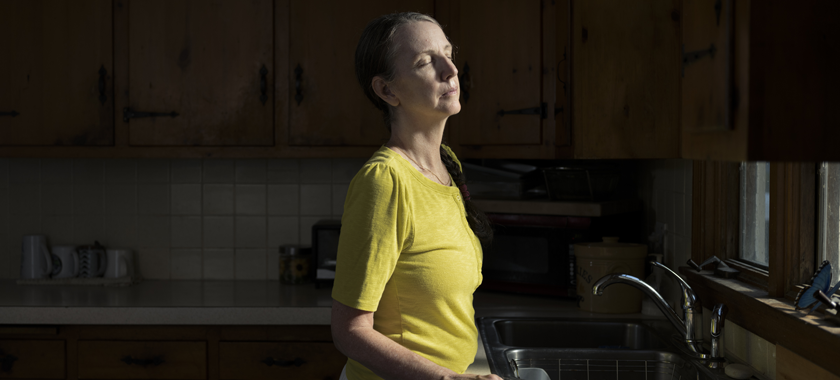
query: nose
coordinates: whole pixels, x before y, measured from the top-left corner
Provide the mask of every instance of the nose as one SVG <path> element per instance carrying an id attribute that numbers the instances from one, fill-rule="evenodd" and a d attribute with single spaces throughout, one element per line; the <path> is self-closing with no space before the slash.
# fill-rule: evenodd
<path id="1" fill-rule="evenodd" d="M 453 77 L 457 76 L 458 70 L 454 63 L 448 59 L 444 59 L 445 64 L 442 69 L 441 76 L 443 81 L 449 81 Z"/>

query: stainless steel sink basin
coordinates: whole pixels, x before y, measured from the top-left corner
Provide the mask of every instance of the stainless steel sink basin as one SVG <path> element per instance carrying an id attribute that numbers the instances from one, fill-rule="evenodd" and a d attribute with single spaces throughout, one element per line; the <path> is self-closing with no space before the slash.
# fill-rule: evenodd
<path id="1" fill-rule="evenodd" d="M 495 373 L 505 378 L 516 378 L 518 368 L 543 368 L 553 380 L 598 379 L 688 379 L 705 378 L 670 342 L 671 327 L 667 322 L 650 320 L 557 319 L 520 318 L 478 318 L 478 326 L 490 367 Z"/>
<path id="2" fill-rule="evenodd" d="M 498 334 L 500 343 L 509 346 L 542 348 L 594 348 L 642 350 L 663 349 L 667 347 L 663 341 L 649 327 L 637 322 L 584 321 L 562 320 L 499 320 L 492 325 Z"/>
<path id="3" fill-rule="evenodd" d="M 606 379 L 612 380 L 617 379 L 631 380 L 638 379 L 652 380 L 665 379 L 695 379 L 697 375 L 695 369 L 678 355 L 668 351 L 583 349 L 512 349 L 505 352 L 508 363 L 513 369 L 514 377 L 518 368 L 543 368 L 552 379 L 574 380 L 579 379 L 593 380 Z"/>

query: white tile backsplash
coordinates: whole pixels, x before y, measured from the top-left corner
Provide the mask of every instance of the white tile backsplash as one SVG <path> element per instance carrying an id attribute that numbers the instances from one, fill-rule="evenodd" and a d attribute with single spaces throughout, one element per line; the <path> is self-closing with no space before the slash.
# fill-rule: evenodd
<path id="1" fill-rule="evenodd" d="M 267 210 L 269 215 L 298 215 L 300 207 L 299 204 L 299 197 L 300 185 L 294 184 L 285 184 L 273 185 L 267 185 Z"/>
<path id="2" fill-rule="evenodd" d="M 188 159 L 184 160 L 170 160 L 171 183 L 202 183 L 202 160 L 194 159 Z"/>
<path id="3" fill-rule="evenodd" d="M 202 211 L 204 215 L 234 215 L 234 185 L 230 184 L 207 184 L 203 186 L 203 206 Z"/>
<path id="4" fill-rule="evenodd" d="M 328 184 L 332 182 L 332 169 L 331 167 L 332 159 L 309 159 L 300 161 L 300 182 L 305 184 L 318 183 L 323 183 Z"/>
<path id="5" fill-rule="evenodd" d="M 234 217 L 230 216 L 207 216 L 203 218 L 203 246 L 206 248 L 234 248 Z"/>
<path id="6" fill-rule="evenodd" d="M 265 248 L 251 249 L 238 249 L 235 250 L 235 279 L 240 280 L 267 280 L 267 269 L 266 265 L 267 259 Z"/>
<path id="7" fill-rule="evenodd" d="M 366 160 L 361 159 L 95 159 L 0 158 L 0 278 L 18 278 L 21 237 L 27 234 L 46 234 L 51 245 L 85 245 L 98 241 L 107 247 L 134 249 L 138 273 L 148 279 L 278 279 L 278 246 L 292 244 L 311 245 L 311 225 L 322 219 L 340 219 L 349 182 Z"/>
<path id="8" fill-rule="evenodd" d="M 233 183 L 235 178 L 235 167 L 234 160 L 220 159 L 203 160 L 203 183 Z"/>
<path id="9" fill-rule="evenodd" d="M 235 222 L 235 247 L 254 248 L 265 247 L 267 239 L 266 231 L 267 225 L 267 218 L 263 216 L 237 216 Z"/>
<path id="10" fill-rule="evenodd" d="M 236 160 L 235 165 L 235 171 L 236 183 L 251 183 L 258 184 L 266 182 L 266 160 L 262 159 L 249 159 L 245 160 Z"/>
<path id="11" fill-rule="evenodd" d="M 309 216 L 314 215 L 330 215 L 332 212 L 332 199 L 331 190 L 332 186 L 328 184 L 324 185 L 316 184 L 304 184 L 300 186 L 300 214 Z"/>
<path id="12" fill-rule="evenodd" d="M 213 280 L 230 280 L 234 279 L 235 269 L 234 248 L 227 248 L 225 249 L 204 249 L 203 254 L 203 278 Z"/>
<path id="13" fill-rule="evenodd" d="M 129 183 L 133 183 L 137 181 L 136 172 L 136 160 L 132 159 L 112 159 L 112 160 L 103 160 L 103 182 Z"/>
<path id="14" fill-rule="evenodd" d="M 73 179 L 72 161 L 60 159 L 45 159 L 41 161 L 41 174 L 40 172 L 41 183 L 72 183 Z"/>
<path id="15" fill-rule="evenodd" d="M 171 216 L 171 247 L 176 248 L 198 248 L 202 247 L 202 221 L 201 217 L 195 216 Z"/>
<path id="16" fill-rule="evenodd" d="M 268 160 L 266 168 L 266 179 L 268 183 L 277 183 L 296 184 L 300 182 L 300 159 L 274 159 L 272 160 Z"/>
<path id="17" fill-rule="evenodd" d="M 237 215 L 266 215 L 266 185 L 245 185 L 236 185 L 235 190 L 235 194 L 236 204 L 235 209 Z"/>
<path id="18" fill-rule="evenodd" d="M 12 183 L 32 183 L 37 184 L 40 180 L 40 160 L 27 158 L 19 158 L 9 160 L 9 181 Z"/>
<path id="19" fill-rule="evenodd" d="M 169 173 L 170 175 L 169 160 L 163 159 L 139 159 L 137 162 L 137 183 L 169 183 L 170 180 Z"/>
<path id="20" fill-rule="evenodd" d="M 170 205 L 172 215 L 201 215 L 202 207 L 202 189 L 200 184 L 173 184 L 171 187 L 171 201 Z"/>

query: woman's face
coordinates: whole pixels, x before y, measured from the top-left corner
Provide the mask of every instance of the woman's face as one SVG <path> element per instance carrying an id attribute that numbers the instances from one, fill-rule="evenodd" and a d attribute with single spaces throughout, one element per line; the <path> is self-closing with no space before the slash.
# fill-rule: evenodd
<path id="1" fill-rule="evenodd" d="M 394 42 L 397 46 L 395 58 L 395 77 L 388 87 L 398 100 L 403 112 L 425 118 L 450 116 L 460 112 L 458 71 L 452 60 L 452 47 L 440 27 L 430 22 L 420 21 L 404 25 L 395 33 Z"/>

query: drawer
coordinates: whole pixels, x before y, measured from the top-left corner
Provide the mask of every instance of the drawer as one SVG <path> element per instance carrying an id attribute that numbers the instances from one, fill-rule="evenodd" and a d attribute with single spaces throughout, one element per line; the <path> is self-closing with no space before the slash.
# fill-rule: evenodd
<path id="1" fill-rule="evenodd" d="M 332 342 L 220 342 L 220 379 L 259 379 L 338 380 L 347 358 L 337 350 Z"/>
<path id="2" fill-rule="evenodd" d="M 0 378 L 26 378 L 59 379 L 65 378 L 65 342 L 61 340 L 0 340 Z"/>
<path id="3" fill-rule="evenodd" d="M 84 379 L 205 379 L 207 375 L 207 353 L 206 342 L 197 342 L 137 341 L 78 341 L 78 378 Z"/>

